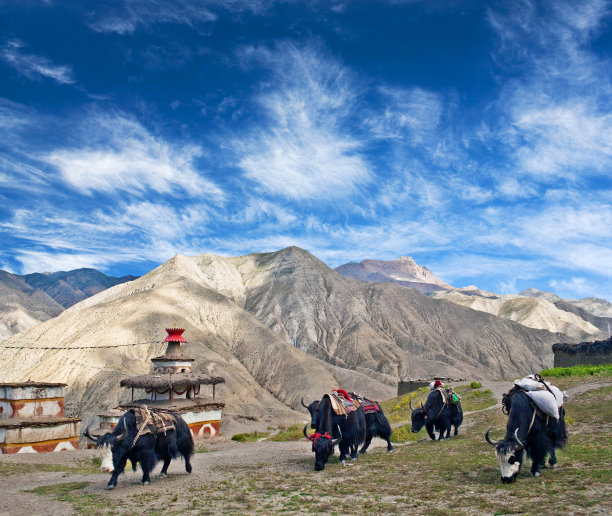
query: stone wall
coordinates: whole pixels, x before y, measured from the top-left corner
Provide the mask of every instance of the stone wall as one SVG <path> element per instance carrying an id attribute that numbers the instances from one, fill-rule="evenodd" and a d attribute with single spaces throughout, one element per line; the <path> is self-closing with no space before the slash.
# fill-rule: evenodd
<path id="1" fill-rule="evenodd" d="M 428 379 L 418 379 L 402 381 L 398 382 L 398 391 L 397 395 L 402 396 L 408 393 L 413 392 L 422 387 L 428 387 L 430 383 L 436 380 L 442 381 L 445 385 L 452 382 L 456 382 L 465 380 L 465 378 L 454 379 L 446 377 L 433 377 Z"/>
<path id="2" fill-rule="evenodd" d="M 612 363 L 612 337 L 604 341 L 587 342 L 578 344 L 554 344 L 552 347 L 554 355 L 554 367 L 569 367 L 577 365 L 598 365 Z"/>

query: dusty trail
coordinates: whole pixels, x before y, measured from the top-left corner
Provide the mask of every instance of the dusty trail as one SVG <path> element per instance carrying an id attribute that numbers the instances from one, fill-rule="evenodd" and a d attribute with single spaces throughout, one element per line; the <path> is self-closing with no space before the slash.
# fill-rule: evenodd
<path id="1" fill-rule="evenodd" d="M 140 485 L 141 473 L 128 471 L 120 478 L 118 488 L 111 492 L 104 491 L 109 474 L 75 474 L 62 471 L 35 471 L 3 475 L 3 495 L 0 499 L 0 516 L 33 513 L 50 513 L 58 515 L 74 514 L 72 507 L 68 502 L 51 501 L 46 497 L 24 491 L 38 487 L 73 482 L 90 482 L 84 492 L 107 496 L 112 501 L 126 501 L 135 496 L 142 495 L 144 489 L 159 492 L 168 499 L 191 486 L 228 479 L 228 473 L 240 469 L 254 471 L 264 468 L 272 468 L 278 471 L 309 472 L 312 468 L 312 453 L 309 445 L 303 441 L 279 442 L 264 440 L 253 443 L 239 443 L 223 436 L 205 444 L 208 452 L 196 454 L 193 459 L 193 474 L 186 475 L 182 461 L 173 461 L 169 469 L 169 476 L 164 479 L 157 478 L 158 464 L 149 489 Z M 73 468 L 79 465 L 89 465 L 97 453 L 94 449 L 50 454 L 28 454 L 0 456 L 0 463 L 18 466 L 49 465 L 53 468 Z M 612 385 L 611 381 L 578 385 L 567 390 L 570 398 L 593 389 Z M 510 382 L 485 382 L 482 388 L 489 388 L 494 392 L 496 399 L 501 400 L 501 395 L 509 389 Z M 370 449 L 381 453 L 386 444 L 383 440 L 377 438 L 372 441 Z M 469 412 L 463 427 L 470 428 Z M 497 409 L 502 405 L 498 404 L 483 410 Z"/>

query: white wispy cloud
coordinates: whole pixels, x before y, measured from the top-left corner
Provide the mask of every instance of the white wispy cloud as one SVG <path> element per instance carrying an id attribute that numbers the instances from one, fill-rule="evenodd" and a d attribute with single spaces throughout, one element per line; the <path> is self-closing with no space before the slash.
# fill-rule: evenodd
<path id="1" fill-rule="evenodd" d="M 356 94 L 348 71 L 332 58 L 324 54 L 315 46 L 297 47 L 290 44 L 278 45 L 274 51 L 250 50 L 242 54 L 243 60 L 255 59 L 272 70 L 272 77 L 257 101 L 267 121 L 257 125 L 257 129 L 236 144 L 241 155 L 239 165 L 246 175 L 272 194 L 295 199 L 328 199 L 350 196 L 371 179 L 369 165 L 361 153 L 362 142 L 345 129 L 343 124 L 353 105 Z"/>
<path id="2" fill-rule="evenodd" d="M 509 200 L 524 199 L 536 196 L 538 192 L 534 185 L 532 185 L 524 181 L 519 182 L 515 177 L 503 177 L 497 186 L 497 190 L 501 197 Z"/>
<path id="3" fill-rule="evenodd" d="M 163 202 L 155 203 L 146 201 L 120 205 L 107 212 L 96 212 L 95 223 L 98 228 L 103 227 L 112 233 L 124 233 L 137 232 L 142 240 L 149 241 L 156 239 L 181 242 L 196 233 L 203 237 L 206 232 L 205 226 L 209 219 L 209 213 L 205 207 L 193 206 L 184 206 L 176 207 L 169 203 Z"/>
<path id="4" fill-rule="evenodd" d="M 90 14 L 90 27 L 97 32 L 111 32 L 121 34 L 130 34 L 140 29 L 146 29 L 157 24 L 168 23 L 195 26 L 215 21 L 218 17 L 219 12 L 241 13 L 245 12 L 256 13 L 262 13 L 280 0 L 175 0 L 171 3 L 160 0 L 124 0 L 119 2 L 114 2 L 107 6 L 99 6 L 95 12 Z"/>
<path id="5" fill-rule="evenodd" d="M 102 251 L 98 253 L 89 252 L 75 253 L 65 253 L 54 251 L 40 251 L 20 250 L 15 257 L 21 265 L 19 274 L 27 274 L 37 272 L 50 272 L 71 270 L 81 268 L 95 268 L 104 270 L 107 266 L 113 262 L 112 258 L 106 253 Z"/>
<path id="6" fill-rule="evenodd" d="M 528 141 L 517 150 L 518 161 L 522 169 L 538 176 L 554 175 L 573 176 L 577 174 L 584 175 L 603 172 L 608 173 L 612 164 L 612 115 L 598 112 L 596 108 L 588 106 L 583 102 L 560 105 L 545 105 L 541 107 L 520 105 L 515 112 L 514 125 L 519 133 L 519 137 Z"/>
<path id="7" fill-rule="evenodd" d="M 121 2 L 117 2 L 107 7 L 102 6 L 91 15 L 90 27 L 99 32 L 112 32 L 120 34 L 131 34 L 138 28 L 145 28 L 155 24 L 170 23 L 189 25 L 200 22 L 208 22 L 216 19 L 216 15 L 209 9 L 206 2 L 194 2 L 187 0 L 176 0 L 170 4 L 161 0 L 126 0 Z"/>
<path id="8" fill-rule="evenodd" d="M 550 281 L 551 288 L 558 292 L 566 291 L 570 291 L 581 297 L 591 295 L 593 291 L 592 284 L 583 277 L 571 277 L 573 278 L 559 280 L 555 279 Z"/>
<path id="9" fill-rule="evenodd" d="M 501 45 L 496 57 L 501 61 L 523 71 L 521 77 L 508 81 L 499 103 L 506 108 L 508 126 L 501 129 L 497 136 L 507 143 L 515 157 L 517 173 L 535 176 L 540 181 L 549 181 L 557 176 L 570 179 L 587 175 L 607 173 L 612 163 L 612 118 L 606 108 L 612 98 L 612 84 L 608 71 L 612 64 L 610 59 L 597 56 L 590 51 L 587 43 L 598 31 L 603 19 L 610 11 L 609 3 L 601 0 L 593 0 L 579 4 L 565 1 L 555 2 L 544 7 L 535 2 L 524 1 L 497 12 L 489 11 L 489 21 L 500 37 Z"/>
<path id="10" fill-rule="evenodd" d="M 399 138 L 406 139 L 413 144 L 418 144 L 437 136 L 436 132 L 442 115 L 443 103 L 440 95 L 436 92 L 428 91 L 418 87 L 408 88 L 392 87 L 384 84 L 379 89 L 382 99 L 383 112 L 380 116 L 373 112 L 367 122 L 371 127 L 374 134 L 383 138 Z"/>
<path id="11" fill-rule="evenodd" d="M 20 40 L 9 40 L 0 51 L 0 55 L 5 62 L 17 70 L 20 74 L 33 80 L 37 80 L 42 77 L 51 79 L 61 84 L 72 84 L 76 82 L 74 78 L 71 66 L 54 64 L 49 58 L 24 52 L 25 45 Z"/>
<path id="12" fill-rule="evenodd" d="M 87 194 L 95 191 L 109 193 L 123 191 L 129 191 L 133 196 L 149 191 L 168 193 L 179 190 L 188 195 L 205 195 L 218 202 L 224 198 L 223 192 L 197 170 L 194 164 L 195 159 L 202 155 L 202 148 L 192 145 L 174 145 L 159 137 L 153 135 L 134 119 L 123 116 L 96 115 L 89 118 L 83 123 L 81 129 L 85 137 L 82 147 L 57 149 L 40 157 L 43 161 L 57 168 L 63 181 L 80 192 Z"/>
<path id="13" fill-rule="evenodd" d="M 261 198 L 250 198 L 247 202 L 244 210 L 233 219 L 237 222 L 258 223 L 266 221 L 286 226 L 296 223 L 299 217 L 291 210 L 274 203 Z"/>
<path id="14" fill-rule="evenodd" d="M 59 266 L 73 268 L 88 266 L 103 269 L 114 263 L 145 262 L 161 263 L 177 253 L 190 254 L 200 254 L 206 248 L 202 243 L 207 236 L 206 227 L 211 215 L 207 209 L 195 204 L 190 206 L 177 206 L 163 200 L 158 203 L 147 201 L 126 203 L 85 213 L 66 205 L 63 209 L 43 202 L 34 210 L 22 208 L 15 211 L 11 219 L 0 223 L 0 231 L 10 232 L 11 236 L 26 241 L 29 245 L 14 253 L 14 259 L 20 263 L 20 273 L 57 269 L 41 267 Z"/>

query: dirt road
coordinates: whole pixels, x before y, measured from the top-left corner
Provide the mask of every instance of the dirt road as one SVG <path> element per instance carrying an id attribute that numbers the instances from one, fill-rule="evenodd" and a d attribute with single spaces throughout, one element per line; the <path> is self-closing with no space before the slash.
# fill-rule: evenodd
<path id="1" fill-rule="evenodd" d="M 8 455 L 0 456 L 0 465 L 2 469 L 3 494 L 0 498 L 0 515 L 29 514 L 75 514 L 73 505 L 67 501 L 54 501 L 47 497 L 27 491 L 44 486 L 54 486 L 71 482 L 88 482 L 82 491 L 86 494 L 103 496 L 114 506 L 128 506 L 134 500 L 140 500 L 144 493 L 156 493 L 156 502 L 146 507 L 163 508 L 165 498 L 169 499 L 187 491 L 192 487 L 206 483 L 227 482 L 233 471 L 245 472 L 274 469 L 277 473 L 306 474 L 312 471 L 312 453 L 308 444 L 304 441 L 276 442 L 265 440 L 253 443 L 239 443 L 225 437 L 219 437 L 205 444 L 206 452 L 196 454 L 193 460 L 193 474 L 186 475 L 182 461 L 172 461 L 167 479 L 160 479 L 154 476 L 151 485 L 144 487 L 140 485 L 141 473 L 129 471 L 120 477 L 118 487 L 113 491 L 104 491 L 110 475 L 93 472 L 93 460 L 99 453 L 95 450 L 83 450 L 57 453 Z M 483 382 L 483 387 L 491 389 L 499 401 L 509 387 L 509 382 Z M 567 390 L 570 398 L 594 388 L 612 385 L 599 382 L 581 385 Z M 381 454 L 385 443 L 379 439 L 374 439 L 371 448 Z M 140 513 L 141 506 L 133 509 Z M 491 407 L 484 410 L 492 410 L 497 407 Z M 468 418 L 466 428 L 470 427 Z M 81 468 L 82 473 L 74 468 Z"/>

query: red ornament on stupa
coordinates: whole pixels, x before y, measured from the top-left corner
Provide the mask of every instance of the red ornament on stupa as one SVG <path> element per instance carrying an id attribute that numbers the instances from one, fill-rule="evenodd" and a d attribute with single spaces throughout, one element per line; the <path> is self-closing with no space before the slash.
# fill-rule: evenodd
<path id="1" fill-rule="evenodd" d="M 174 327 L 176 328 L 166 328 L 166 331 L 168 334 L 164 341 L 167 342 L 180 342 L 184 343 L 188 342 L 182 337 L 182 333 L 186 330 L 184 329 Z"/>

